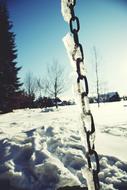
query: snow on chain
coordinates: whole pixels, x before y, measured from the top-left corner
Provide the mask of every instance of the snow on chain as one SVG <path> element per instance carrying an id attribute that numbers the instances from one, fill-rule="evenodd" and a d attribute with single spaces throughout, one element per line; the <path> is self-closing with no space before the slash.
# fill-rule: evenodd
<path id="1" fill-rule="evenodd" d="M 67 51 L 67 53 L 69 57 L 72 68 L 73 68 L 72 75 L 75 80 L 74 81 L 78 80 L 75 78 L 77 78 L 76 69 L 76 64 L 74 60 L 72 59 L 73 55 L 74 50 L 75 52 L 75 47 L 74 40 L 71 35 L 70 33 L 67 33 L 65 37 L 63 39 L 64 44 Z M 75 99 L 78 105 L 78 110 L 77 110 L 79 113 L 80 115 L 82 112 L 82 108 L 81 110 L 82 105 L 81 104 L 81 100 L 80 93 L 81 93 L 83 93 L 81 92 L 85 90 L 83 89 L 80 90 L 82 91 L 79 93 L 77 93 L 77 85 L 75 86 L 74 84 Z M 82 142 L 85 146 L 86 142 L 86 137 L 84 135 L 84 131 L 82 127 L 82 123 L 80 126 L 80 131 L 82 138 Z M 75 55 L 75 59 L 79 58 L 81 57 L 81 53 L 78 49 Z M 82 69 L 82 74 L 84 70 L 85 71 L 87 70 L 83 68 L 85 67 L 83 66 L 82 66 L 81 71 Z M 80 83 L 80 86 L 84 86 L 86 85 L 81 85 Z M 86 73 L 84 71 L 84 76 Z M 82 63 L 82 65 L 83 65 L 85 64 Z"/>
<path id="2" fill-rule="evenodd" d="M 76 61 L 78 58 L 82 59 L 82 55 L 81 50 L 77 45 L 76 47 L 74 40 L 71 35 L 69 32 L 63 39 L 64 44 L 66 48 L 68 56 L 69 56 L 70 62 L 72 66 L 73 70 L 73 74 L 75 69 L 75 74 L 76 72 Z M 72 15 L 70 13 L 70 9 L 68 5 L 68 0 L 61 0 L 62 13 L 65 20 L 66 21 L 69 23 L 70 20 Z M 89 190 L 95 190 L 95 188 L 93 178 L 92 171 L 87 168 L 87 171 L 85 168 L 85 172 L 82 170 L 87 181 L 87 183 Z M 77 88 L 78 94 L 76 93 L 78 96 L 78 104 L 80 107 L 80 108 L 82 107 L 81 102 L 81 94 L 84 90 L 84 85 L 80 83 L 79 83 Z M 81 123 L 80 128 L 80 132 L 82 144 L 84 145 L 84 152 L 86 152 L 86 136 L 84 134 L 84 130 Z M 80 69 L 81 74 L 84 76 L 86 76 L 86 70 L 84 66 L 84 63 L 82 62 Z M 85 106 L 86 111 L 89 111 L 89 106 Z M 89 101 L 85 103 L 88 103 L 85 105 L 89 105 Z M 80 110 L 81 112 L 81 109 Z M 86 158 L 85 159 L 86 161 Z"/>
<path id="3" fill-rule="evenodd" d="M 81 57 L 81 52 L 79 47 L 75 48 L 75 45 L 74 40 L 71 34 L 69 33 L 67 33 L 65 37 L 63 39 L 64 44 L 67 51 L 67 53 L 69 57 L 71 65 L 74 71 L 76 71 L 76 64 L 74 60 L 73 61 L 73 57 L 76 61 L 77 58 L 81 58 L 82 56 Z M 86 73 L 86 68 L 83 62 L 82 62 L 80 66 L 81 71 L 82 75 L 84 75 L 85 77 Z"/>
<path id="4" fill-rule="evenodd" d="M 84 168 L 82 169 L 82 173 L 84 177 L 85 179 L 86 177 L 88 188 L 90 190 L 95 190 L 94 183 L 93 182 L 93 178 L 92 171 L 88 168 Z"/>
<path id="5" fill-rule="evenodd" d="M 61 11 L 65 21 L 69 23 L 71 16 L 69 5 L 72 4 L 73 5 L 74 4 L 74 0 L 70 0 L 70 2 L 67 1 L 69 0 L 61 0 Z"/>

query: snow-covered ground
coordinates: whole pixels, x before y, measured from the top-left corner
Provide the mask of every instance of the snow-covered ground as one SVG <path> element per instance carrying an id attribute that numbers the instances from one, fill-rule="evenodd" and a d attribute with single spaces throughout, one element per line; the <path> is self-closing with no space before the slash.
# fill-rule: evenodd
<path id="1" fill-rule="evenodd" d="M 12 189 L 15 187 L 22 189 L 33 190 L 54 190 L 60 187 L 65 186 L 82 185 L 80 184 L 86 185 L 86 181 L 83 177 L 81 170 L 82 167 L 87 167 L 86 159 L 84 158 L 83 147 L 80 137 L 80 125 L 81 127 L 80 115 L 77 106 L 68 106 L 64 107 L 60 107 L 57 111 L 55 108 L 50 108 L 45 110 L 37 109 L 32 109 L 16 110 L 12 113 L 0 115 L 0 180 L 9 179 Z M 100 108 L 98 109 L 96 104 L 91 104 L 91 108 L 96 126 L 96 149 L 99 154 L 101 169 L 99 176 L 102 190 L 123 190 L 127 189 L 127 153 L 126 149 L 127 145 L 127 102 L 121 102 L 101 104 Z"/>

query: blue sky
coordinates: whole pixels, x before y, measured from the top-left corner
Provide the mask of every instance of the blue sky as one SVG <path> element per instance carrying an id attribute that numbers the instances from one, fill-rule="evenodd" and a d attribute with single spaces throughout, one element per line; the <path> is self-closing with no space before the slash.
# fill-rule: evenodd
<path id="1" fill-rule="evenodd" d="M 101 91 L 117 91 L 121 94 L 127 94 L 127 4 L 121 3 L 126 1 L 114 0 L 77 0 L 77 4 L 75 8 L 76 15 L 80 18 L 81 28 L 79 33 L 80 41 L 83 45 L 84 50 L 90 88 L 92 94 L 95 90 L 95 85 L 96 81 L 95 74 L 95 64 L 93 50 L 93 46 L 96 46 L 98 56 L 99 70 L 99 75 L 101 86 Z M 62 39 L 69 30 L 69 25 L 65 23 L 61 14 L 60 0 L 8 0 L 8 6 L 10 14 L 10 20 L 12 20 L 14 25 L 13 30 L 16 35 L 16 41 L 18 52 L 18 63 L 22 68 L 20 74 L 22 81 L 27 72 L 31 71 L 36 76 L 43 76 L 46 68 L 55 58 L 66 68 L 68 73 L 70 72 L 71 68 L 69 61 Z"/>

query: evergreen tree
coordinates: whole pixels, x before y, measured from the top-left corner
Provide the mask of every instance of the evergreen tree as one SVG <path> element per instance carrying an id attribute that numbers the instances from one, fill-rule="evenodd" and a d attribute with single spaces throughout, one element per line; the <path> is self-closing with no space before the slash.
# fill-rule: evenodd
<path id="1" fill-rule="evenodd" d="M 7 112 L 12 111 L 12 110 L 14 107 L 15 98 L 20 86 L 22 85 L 19 81 L 19 79 L 17 75 L 19 70 L 21 69 L 21 67 L 17 67 L 17 62 L 15 61 L 17 57 L 17 52 L 15 42 L 15 35 L 11 30 L 13 26 L 12 22 L 9 19 L 9 17 L 7 9 L 5 4 L 1 3 L 0 4 L 0 110 L 3 112 Z"/>

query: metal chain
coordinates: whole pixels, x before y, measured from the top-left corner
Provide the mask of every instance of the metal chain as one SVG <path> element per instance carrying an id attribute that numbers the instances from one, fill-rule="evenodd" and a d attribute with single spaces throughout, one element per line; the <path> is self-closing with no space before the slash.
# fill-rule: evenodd
<path id="1" fill-rule="evenodd" d="M 89 102 L 88 95 L 89 91 L 87 78 L 85 74 L 83 73 L 84 69 L 84 55 L 82 46 L 79 41 L 79 38 L 78 33 L 80 29 L 80 24 L 79 20 L 77 16 L 75 16 L 74 8 L 76 4 L 76 0 L 68 0 L 68 5 L 67 5 L 70 10 L 71 17 L 70 20 L 69 24 L 70 26 L 70 30 L 73 36 L 74 44 L 74 50 L 72 54 L 72 58 L 74 62 L 75 60 L 77 73 L 78 75 L 77 80 L 78 92 L 80 95 L 82 108 L 82 112 L 81 117 L 85 134 L 86 134 L 87 144 L 87 151 L 86 156 L 88 164 L 89 169 L 92 173 L 94 184 L 94 188 L 95 190 L 99 190 L 100 189 L 99 182 L 98 174 L 100 170 L 98 154 L 97 153 L 95 150 L 95 144 L 94 146 L 95 136 L 95 129 L 94 120 L 91 112 L 89 106 Z M 76 58 L 76 54 L 78 50 L 79 51 L 78 58 Z M 87 123 L 86 125 L 86 121 L 87 119 Z M 84 86 L 83 84 L 84 82 Z M 85 91 L 84 89 L 85 87 Z"/>

